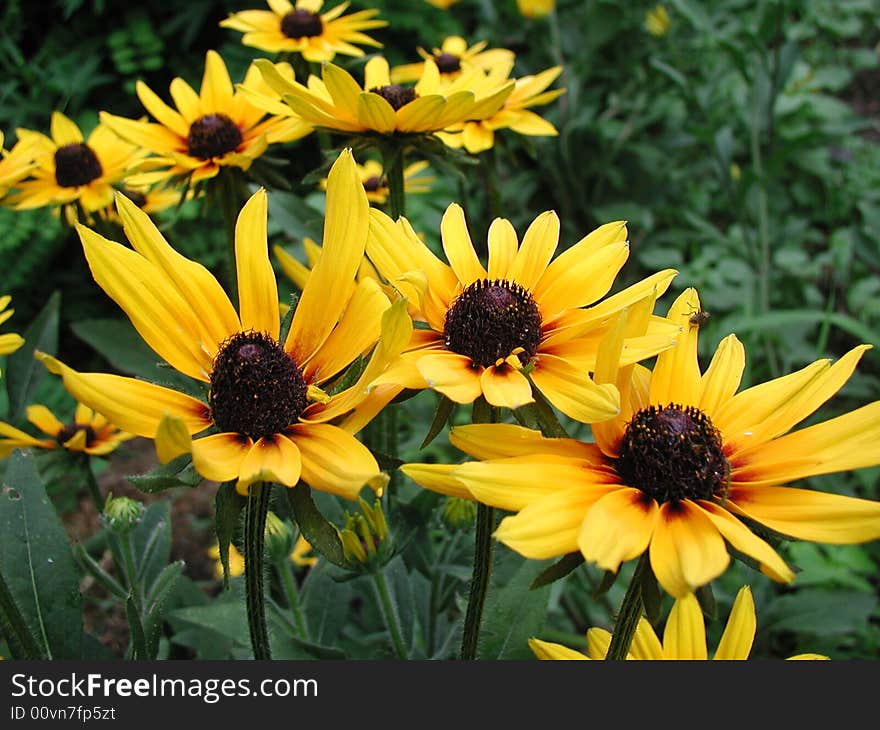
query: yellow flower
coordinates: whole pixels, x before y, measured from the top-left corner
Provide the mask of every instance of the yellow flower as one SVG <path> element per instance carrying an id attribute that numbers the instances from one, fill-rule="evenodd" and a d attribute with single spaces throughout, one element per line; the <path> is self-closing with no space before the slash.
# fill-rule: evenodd
<path id="1" fill-rule="evenodd" d="M 266 116 L 266 112 L 252 105 L 243 94 L 235 90 L 222 57 L 216 51 L 208 51 L 199 94 L 181 77 L 172 80 L 169 91 L 177 109 L 169 106 L 142 81 L 137 82 L 136 89 L 139 100 L 157 122 L 128 119 L 103 112 L 99 115 L 103 123 L 121 137 L 150 151 L 155 155 L 137 166 L 141 173 L 127 176 L 126 183 L 133 187 L 149 186 L 172 177 L 187 177 L 193 183 L 216 176 L 222 166 L 230 166 L 246 170 L 272 144 L 296 140 L 310 133 L 311 127 L 292 117 Z M 255 67 L 251 65 L 241 86 L 258 94 L 267 94 L 268 90 Z M 294 78 L 289 64 L 279 64 L 276 70 L 281 77 Z"/>
<path id="2" fill-rule="evenodd" d="M 37 438 L 4 422 L 0 423 L 0 458 L 7 458 L 15 449 L 33 447 L 47 449 L 65 448 L 69 451 L 84 453 L 93 456 L 102 456 L 111 453 L 123 442 L 132 438 L 134 434 L 123 432 L 108 422 L 106 418 L 79 402 L 72 423 L 62 423 L 45 405 L 31 405 L 26 410 L 28 421 L 50 438 Z"/>
<path id="3" fill-rule="evenodd" d="M 362 260 L 368 225 L 368 204 L 349 149 L 344 151 L 331 169 L 327 194 L 322 257 L 300 298 L 287 336 L 280 341 L 280 312 L 275 275 L 267 254 L 267 193 L 261 189 L 248 200 L 238 218 L 235 234 L 239 313 L 209 270 L 173 250 L 146 214 L 120 194 L 116 204 L 133 249 L 107 240 L 84 226 L 77 227 L 96 283 L 122 308 L 147 344 L 173 367 L 209 389 L 205 400 L 142 380 L 101 373 L 79 373 L 54 358 L 39 354 L 49 371 L 61 376 L 70 393 L 128 431 L 155 440 L 161 462 L 191 450 L 194 467 L 204 478 L 219 482 L 236 480 L 239 492 L 247 494 L 250 483 L 271 480 L 293 488 L 300 479 L 314 488 L 354 499 L 365 484 L 381 489 L 387 481 L 369 450 L 347 430 L 331 422 L 354 412 L 365 398 L 368 384 L 409 338 L 412 324 L 401 307 L 393 307 L 374 281 L 366 280 L 353 289 L 349 286 Z M 322 387 L 330 389 L 352 361 L 372 350 L 382 331 L 400 346 L 380 341 L 357 384 L 330 396 Z"/>
<path id="4" fill-rule="evenodd" d="M 375 160 L 367 160 L 363 165 L 357 164 L 359 176 L 364 186 L 368 200 L 379 205 L 386 203 L 389 195 L 388 183 L 381 163 Z M 405 194 L 420 194 L 429 192 L 434 178 L 425 176 L 419 177 L 419 174 L 427 168 L 429 164 L 427 161 L 419 161 L 406 166 L 403 172 Z M 320 181 L 320 189 L 326 189 L 326 177 Z"/>
<path id="5" fill-rule="evenodd" d="M 244 557 L 237 549 L 234 544 L 230 543 L 228 553 L 228 571 L 231 578 L 238 577 L 244 574 L 245 568 L 245 562 Z M 218 544 L 213 544 L 207 551 L 207 555 L 214 560 L 214 577 L 219 580 L 222 580 L 224 575 L 222 562 L 220 559 L 220 550 Z"/>
<path id="6" fill-rule="evenodd" d="M 36 165 L 30 150 L 32 144 L 19 140 L 8 152 L 3 146 L 4 142 L 4 135 L 0 131 L 0 153 L 2 157 L 0 161 L 0 198 L 6 195 L 9 189 L 28 174 Z M 29 137 L 32 143 L 35 138 Z"/>
<path id="7" fill-rule="evenodd" d="M 722 340 L 707 370 L 701 374 L 697 353 L 699 299 L 695 290 L 687 289 L 672 304 L 667 318 L 684 328 L 675 347 L 659 354 L 653 370 L 620 361 L 622 338 L 644 327 L 622 313 L 601 347 L 594 377 L 598 383 L 616 383 L 621 394 L 621 411 L 615 419 L 591 424 L 595 444 L 571 439 L 546 439 L 538 432 L 508 424 L 454 427 L 449 439 L 458 448 L 483 461 L 445 468 L 414 465 L 402 469 L 426 486 L 518 513 L 503 519 L 494 537 L 528 558 L 544 559 L 579 551 L 585 559 L 610 572 L 647 552 L 654 575 L 666 591 L 679 598 L 720 576 L 730 564 L 728 547 L 754 560 L 764 574 L 779 582 L 791 583 L 796 575 L 771 545 L 752 531 L 751 525 L 762 526 L 785 538 L 832 544 L 864 543 L 880 538 L 880 501 L 783 486 L 800 478 L 880 465 L 880 401 L 795 431 L 790 429 L 810 416 L 848 380 L 868 345 L 857 346 L 834 363 L 821 359 L 796 372 L 738 392 L 745 365 L 744 348 L 734 334 Z"/>
<path id="8" fill-rule="evenodd" d="M 24 339 L 17 333 L 5 333 L 0 335 L 0 355 L 5 355 L 13 353 L 21 347 L 24 343 Z M 4 295 L 0 297 L 0 324 L 6 322 L 14 313 L 15 309 L 6 309 L 11 301 L 11 295 Z"/>
<path id="9" fill-rule="evenodd" d="M 533 389 L 538 391 L 565 414 L 585 421 L 612 418 L 620 409 L 616 386 L 595 384 L 587 374 L 595 367 L 596 351 L 603 327 L 616 311 L 648 295 L 659 296 L 669 285 L 676 271 L 667 269 L 586 310 L 608 292 L 629 253 L 626 224 L 620 220 L 600 227 L 551 261 L 559 243 L 560 221 L 552 210 L 541 214 L 531 223 L 520 244 L 511 222 L 497 217 L 488 230 L 488 268 L 484 268 L 473 248 L 462 208 L 453 202 L 442 216 L 440 231 L 449 266 L 434 255 L 403 217 L 397 222 L 373 208 L 366 253 L 380 275 L 405 296 L 426 328 L 414 329 L 412 341 L 399 361 L 376 381 L 416 389 L 431 387 L 458 403 L 470 403 L 482 396 L 493 406 L 515 408 L 534 402 Z M 628 342 L 627 356 L 633 361 L 650 356 L 673 343 L 678 328 L 659 319 L 648 337 Z"/>
<path id="10" fill-rule="evenodd" d="M 447 36 L 439 47 L 434 47 L 430 53 L 422 48 L 416 50 L 424 60 L 433 60 L 442 76 L 450 81 L 462 73 L 462 69 L 469 66 L 480 68 L 486 71 L 499 65 L 509 69 L 513 67 L 515 56 L 513 52 L 507 49 L 486 49 L 487 41 L 481 41 L 470 46 L 462 36 Z M 424 67 L 424 62 L 406 64 L 392 68 L 390 74 L 391 81 L 398 84 L 416 81 L 421 77 Z"/>
<path id="11" fill-rule="evenodd" d="M 566 92 L 564 88 L 544 91 L 562 73 L 562 67 L 556 66 L 537 74 L 515 79 L 514 89 L 497 112 L 481 120 L 471 119 L 450 126 L 437 135 L 449 146 L 455 148 L 463 147 L 472 155 L 490 148 L 494 145 L 494 134 L 497 130 L 510 129 L 520 134 L 531 136 L 555 136 L 559 133 L 552 124 L 527 108 L 546 105 Z"/>
<path id="12" fill-rule="evenodd" d="M 640 619 L 627 659 L 634 660 L 708 660 L 706 630 L 703 615 L 697 599 L 691 592 L 675 601 L 665 625 L 662 643 L 651 625 L 644 617 Z M 751 651 L 757 624 L 754 601 L 749 586 L 744 586 L 738 592 L 724 631 L 712 659 L 717 660 L 747 660 Z M 591 628 L 587 633 L 587 655 L 556 643 L 545 642 L 535 638 L 529 639 L 529 645 L 536 657 L 543 660 L 605 660 L 611 641 L 612 634 L 603 629 Z M 792 660 L 826 660 L 827 656 L 815 654 L 801 654 L 788 658 Z"/>
<path id="13" fill-rule="evenodd" d="M 450 82 L 444 82 L 433 59 L 425 60 L 423 73 L 414 87 L 391 83 L 388 60 L 380 56 L 373 56 L 366 63 L 363 89 L 347 71 L 329 62 L 322 65 L 322 77 L 310 76 L 307 86 L 282 76 L 272 64 L 263 58 L 254 62 L 263 74 L 265 80 L 290 108 L 291 114 L 314 126 L 347 133 L 377 133 L 381 135 L 416 134 L 430 134 L 467 119 L 481 119 L 497 112 L 514 87 L 513 81 L 496 83 L 479 69 L 473 69 Z M 252 94 L 253 103 L 261 103 L 261 99 Z"/>
<path id="14" fill-rule="evenodd" d="M 658 4 L 653 8 L 645 13 L 644 26 L 647 32 L 656 37 L 662 37 L 668 32 L 671 22 L 667 10 L 662 4 Z"/>
<path id="15" fill-rule="evenodd" d="M 332 60 L 337 53 L 361 58 L 365 52 L 353 43 L 381 48 L 381 44 L 361 31 L 388 26 L 388 21 L 373 19 L 380 11 L 373 9 L 362 10 L 343 16 L 350 3 L 343 2 L 324 13 L 320 13 L 324 0 L 296 0 L 295 4 L 286 0 L 266 0 L 270 10 L 247 10 L 230 14 L 228 18 L 220 22 L 220 26 L 244 33 L 241 41 L 244 45 L 270 52 L 300 53 L 306 61 L 320 62 Z"/>
<path id="16" fill-rule="evenodd" d="M 318 262 L 322 250 L 320 245 L 310 238 L 306 236 L 303 241 L 303 245 L 306 256 L 307 264 L 302 264 L 282 247 L 277 244 L 273 246 L 273 251 L 282 270 L 300 291 L 304 289 L 312 271 Z M 368 260 L 364 257 L 359 266 L 355 278 L 349 285 L 353 289 L 364 278 L 371 278 L 378 284 L 382 286 L 380 278 Z M 393 294 L 393 289 L 389 287 L 382 287 L 388 295 Z"/>
<path id="17" fill-rule="evenodd" d="M 528 18 L 541 18 L 553 12 L 555 8 L 555 0 L 517 0 L 517 5 L 519 10 L 522 15 Z"/>
<path id="18" fill-rule="evenodd" d="M 121 140 L 105 124 L 97 124 L 86 140 L 78 126 L 61 112 L 52 112 L 50 130 L 51 138 L 39 132 L 25 129 L 16 130 L 20 143 L 26 147 L 35 164 L 28 177 L 16 184 L 17 191 L 9 196 L 6 203 L 17 210 L 59 205 L 67 207 L 77 202 L 86 213 L 99 211 L 112 203 L 115 186 L 122 181 L 128 168 L 144 159 L 147 153 L 131 143 Z"/>

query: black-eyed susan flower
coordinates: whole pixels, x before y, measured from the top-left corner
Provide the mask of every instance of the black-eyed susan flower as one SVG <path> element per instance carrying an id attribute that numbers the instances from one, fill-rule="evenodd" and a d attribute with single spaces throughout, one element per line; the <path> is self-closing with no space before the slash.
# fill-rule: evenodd
<path id="1" fill-rule="evenodd" d="M 437 135 L 449 146 L 455 148 L 465 148 L 470 154 L 476 154 L 494 146 L 496 131 L 506 129 L 527 136 L 555 136 L 559 133 L 553 124 L 534 112 L 529 108 L 546 105 L 567 91 L 563 88 L 546 90 L 562 73 L 562 67 L 555 66 L 537 74 L 514 79 L 514 89 L 497 112 L 482 119 L 470 119 L 451 126 Z"/>
<path id="2" fill-rule="evenodd" d="M 24 338 L 20 335 L 16 333 L 4 333 L 0 335 L 0 355 L 5 355 L 13 353 L 21 347 L 24 343 Z M 6 295 L 0 296 L 0 324 L 4 323 L 13 315 L 15 310 L 7 308 L 11 301 L 11 295 Z"/>
<path id="3" fill-rule="evenodd" d="M 20 144 L 26 145 L 34 164 L 29 176 L 16 184 L 16 191 L 9 195 L 5 203 L 18 210 L 54 206 L 67 206 L 78 204 L 86 214 L 101 210 L 112 204 L 115 188 L 124 178 L 130 168 L 144 159 L 148 153 L 135 144 L 122 140 L 103 124 L 98 124 L 86 138 L 77 124 L 60 112 L 56 111 L 51 115 L 50 136 L 32 130 L 16 129 Z"/>
<path id="4" fill-rule="evenodd" d="M 730 564 L 729 547 L 754 561 L 773 580 L 790 584 L 796 575 L 774 548 L 751 528 L 767 529 L 785 538 L 831 544 L 863 543 L 880 538 L 880 501 L 787 486 L 801 478 L 880 465 L 880 401 L 798 430 L 790 430 L 812 414 L 846 383 L 869 345 L 857 346 L 833 363 L 823 358 L 793 373 L 738 392 L 745 365 L 745 350 L 734 334 L 722 340 L 705 372 L 700 371 L 697 355 L 698 325 L 691 320 L 701 309 L 697 291 L 688 288 L 674 301 L 667 317 L 683 329 L 675 347 L 660 353 L 652 372 L 639 364 L 623 366 L 619 359 L 621 338 L 632 324 L 622 317 L 602 346 L 594 377 L 599 383 L 616 382 L 621 394 L 621 411 L 614 419 L 592 425 L 595 444 L 568 439 L 546 439 L 538 432 L 510 425 L 478 425 L 453 428 L 450 439 L 458 448 L 483 461 L 448 467 L 406 466 L 402 469 L 423 486 L 517 512 L 503 519 L 494 536 L 525 557 L 540 559 L 578 552 L 600 568 L 616 572 L 622 563 L 647 554 L 653 573 L 665 591 L 679 598 L 720 576 Z"/>
<path id="5" fill-rule="evenodd" d="M 512 68 L 515 60 L 515 54 L 510 50 L 502 48 L 487 49 L 488 41 L 480 41 L 470 46 L 466 39 L 460 36 L 449 36 L 444 39 L 439 47 L 435 47 L 429 52 L 421 47 L 416 50 L 424 60 L 430 59 L 434 61 L 442 77 L 451 80 L 460 75 L 465 67 L 472 66 L 487 70 L 497 66 L 502 66 L 508 69 Z M 406 83 L 418 80 L 424 69 L 424 61 L 418 63 L 399 65 L 391 69 L 390 76 L 392 83 Z"/>
<path id="6" fill-rule="evenodd" d="M 390 192 L 389 183 L 381 162 L 370 159 L 361 164 L 357 164 L 358 172 L 364 186 L 369 201 L 378 205 L 384 205 L 388 200 Z M 406 166 L 403 171 L 404 189 L 405 194 L 421 194 L 429 192 L 434 178 L 420 174 L 429 167 L 428 161 L 417 161 Z M 326 189 L 326 178 L 322 178 L 319 184 L 322 189 Z"/>
<path id="7" fill-rule="evenodd" d="M 452 203 L 441 218 L 440 233 L 448 265 L 435 256 L 403 217 L 397 223 L 380 211 L 372 209 L 367 254 L 379 274 L 406 297 L 424 328 L 414 329 L 412 341 L 399 360 L 378 381 L 415 389 L 430 387 L 458 403 L 471 403 L 482 395 L 490 405 L 514 409 L 534 401 L 534 388 L 565 414 L 581 420 L 600 420 L 617 415 L 620 405 L 614 384 L 596 385 L 588 374 L 595 367 L 597 347 L 603 328 L 616 311 L 650 294 L 661 296 L 676 273 L 667 269 L 595 305 L 610 289 L 629 252 L 626 224 L 620 221 L 603 225 L 554 259 L 559 240 L 560 221 L 552 210 L 541 214 L 529 226 L 520 243 L 509 220 L 496 218 L 488 230 L 488 267 L 484 267 L 474 249 L 461 206 Z M 629 341 L 627 351 L 631 363 L 671 345 L 679 328 L 654 317 L 649 336 Z"/>
<path id="8" fill-rule="evenodd" d="M 495 82 L 479 69 L 473 69 L 448 83 L 443 81 L 436 63 L 431 59 L 425 60 L 422 74 L 415 85 L 396 84 L 391 82 L 389 62 L 382 56 L 372 56 L 365 65 L 363 87 L 344 69 L 329 62 L 323 64 L 321 78 L 311 75 L 306 85 L 281 75 L 275 66 L 265 59 L 258 59 L 254 62 L 263 74 L 266 81 L 290 108 L 294 116 L 313 126 L 344 133 L 390 135 L 409 134 L 425 136 L 467 119 L 482 119 L 497 112 L 513 89 L 513 81 Z M 252 96 L 254 103 L 260 103 L 260 98 Z"/>
<path id="9" fill-rule="evenodd" d="M 225 166 L 248 170 L 255 159 L 259 158 L 271 144 L 293 141 L 311 133 L 311 127 L 292 117 L 278 117 L 252 105 L 245 96 L 234 88 L 224 61 L 216 51 L 210 50 L 206 53 L 205 67 L 199 93 L 179 76 L 170 83 L 170 94 L 176 108 L 169 106 L 141 80 L 135 85 L 138 98 L 155 121 L 127 119 L 104 111 L 100 115 L 102 122 L 119 136 L 150 151 L 153 155 L 138 166 L 139 174 L 129 174 L 125 182 L 133 187 L 149 186 L 174 178 L 187 178 L 194 183 L 214 177 Z M 257 70 L 251 65 L 241 86 L 264 96 L 269 92 Z M 282 78 L 294 76 L 289 64 L 279 64 L 276 71 Z"/>
<path id="10" fill-rule="evenodd" d="M 661 642 L 650 623 L 644 618 L 640 618 L 627 659 L 636 660 L 708 660 L 708 653 L 705 620 L 697 598 L 691 592 L 675 601 L 666 622 Z M 745 586 L 738 591 L 726 625 L 712 658 L 716 660 L 747 660 L 751 652 L 757 625 L 754 601 L 749 586 Z M 590 628 L 586 636 L 587 654 L 562 645 L 533 638 L 529 640 L 529 645 L 536 657 L 542 660 L 602 660 L 606 658 L 612 637 L 611 633 L 602 628 Z M 792 660 L 825 660 L 827 656 L 815 654 L 800 654 L 788 658 Z"/>
<path id="11" fill-rule="evenodd" d="M 342 2 L 322 13 L 323 0 L 297 0 L 292 4 L 289 0 L 266 0 L 270 10 L 246 10 L 230 14 L 219 26 L 242 32 L 242 44 L 272 53 L 298 53 L 307 61 L 318 62 L 331 61 L 337 53 L 360 58 L 365 52 L 355 44 L 377 47 L 383 46 L 362 31 L 386 27 L 388 22 L 377 18 L 379 11 L 375 9 L 365 9 L 348 14 L 344 14 L 350 3 Z"/>
<path id="12" fill-rule="evenodd" d="M 287 335 L 281 340 L 278 293 L 267 245 L 267 193 L 260 189 L 246 203 L 237 220 L 235 240 L 239 309 L 238 313 L 211 272 L 173 250 L 146 214 L 120 194 L 116 206 L 133 249 L 107 240 L 85 226 L 77 227 L 94 279 L 123 310 L 149 346 L 170 365 L 199 383 L 207 391 L 203 399 L 153 383 L 110 374 L 77 372 L 51 356 L 39 354 L 49 371 L 61 376 L 68 391 L 129 432 L 155 440 L 162 462 L 191 450 L 194 468 L 205 478 L 220 482 L 235 481 L 240 492 L 247 495 L 250 483 L 274 481 L 293 488 L 300 479 L 312 487 L 353 499 L 365 484 L 378 489 L 387 481 L 369 450 L 348 431 L 332 422 L 354 412 L 366 396 L 366 387 L 409 338 L 412 325 L 402 307 L 393 307 L 374 281 L 350 287 L 362 259 L 368 225 L 368 203 L 348 149 L 335 162 L 328 182 L 322 256 L 301 296 Z M 357 384 L 333 394 L 327 392 L 354 359 L 369 355 L 382 331 L 401 345 L 389 346 L 387 337 L 378 344 Z"/>
<path id="13" fill-rule="evenodd" d="M 103 456 L 112 452 L 123 442 L 133 438 L 133 434 L 122 431 L 112 424 L 102 415 L 78 402 L 72 422 L 64 423 L 44 405 L 31 405 L 26 410 L 26 415 L 29 422 L 42 432 L 43 437 L 35 437 L 4 422 L 0 422 L 0 458 L 5 458 L 18 448 L 64 449 L 93 456 Z"/>
<path id="14" fill-rule="evenodd" d="M 9 151 L 4 148 L 4 135 L 0 131 L 0 170 L 0 198 L 6 195 L 10 188 L 14 186 L 17 182 L 27 176 L 30 171 L 37 165 L 29 151 L 30 144 L 19 140 Z M 35 141 L 32 136 L 31 142 Z"/>

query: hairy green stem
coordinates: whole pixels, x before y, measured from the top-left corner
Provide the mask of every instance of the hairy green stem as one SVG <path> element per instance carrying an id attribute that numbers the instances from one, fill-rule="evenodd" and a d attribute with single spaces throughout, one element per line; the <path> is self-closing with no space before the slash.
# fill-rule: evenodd
<path id="1" fill-rule="evenodd" d="M 394 220 L 405 215 L 404 150 L 402 145 L 392 143 L 383 147 L 382 152 L 383 172 L 386 179 L 389 191 L 388 202 L 388 214 Z"/>
<path id="2" fill-rule="evenodd" d="M 392 602 L 383 571 L 380 569 L 374 573 L 374 584 L 384 619 L 390 635 L 395 652 L 400 659 L 408 659 L 408 653 L 403 639 L 398 616 L 396 609 Z"/>
<path id="3" fill-rule="evenodd" d="M 611 660 L 624 660 L 627 656 L 638 624 L 643 612 L 642 585 L 644 573 L 650 569 L 647 551 L 640 558 L 623 599 L 614 628 L 606 659 Z"/>
<path id="4" fill-rule="evenodd" d="M 482 619 L 482 615 L 488 591 L 491 574 L 493 554 L 493 542 L 492 535 L 495 525 L 495 508 L 482 504 L 478 504 L 477 511 L 474 562 L 461 648 L 461 660 L 475 660 Z"/>
<path id="5" fill-rule="evenodd" d="M 255 483 L 250 486 L 245 512 L 244 541 L 246 605 L 251 642 L 255 659 L 271 659 L 265 608 L 264 579 L 265 527 L 269 504 L 270 490 L 265 483 Z"/>
<path id="6" fill-rule="evenodd" d="M 294 621 L 299 636 L 304 639 L 308 639 L 308 632 L 305 617 L 300 603 L 298 591 L 290 562 L 287 560 L 280 560 L 276 562 L 276 568 L 280 581 L 285 593 Z"/>

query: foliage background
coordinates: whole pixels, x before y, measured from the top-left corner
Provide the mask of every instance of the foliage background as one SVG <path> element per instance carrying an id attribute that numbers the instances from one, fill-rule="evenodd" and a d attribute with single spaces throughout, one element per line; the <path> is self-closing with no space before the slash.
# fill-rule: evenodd
<path id="1" fill-rule="evenodd" d="M 616 289 L 666 266 L 680 270 L 667 300 L 695 285 L 710 316 L 700 338 L 704 358 L 728 332 L 737 332 L 749 353 L 744 386 L 794 370 L 819 357 L 838 357 L 860 341 L 880 346 L 880 14 L 875 0 L 723 0 L 711 3 L 669 0 L 669 32 L 658 38 L 646 32 L 643 19 L 654 3 L 562 0 L 549 18 L 525 20 L 513 1 L 463 0 L 445 11 L 411 0 L 352 2 L 352 8 L 376 7 L 392 25 L 374 32 L 392 63 L 417 61 L 416 46 L 431 49 L 452 33 L 516 51 L 518 76 L 561 64 L 566 95 L 540 111 L 560 129 L 555 139 L 498 134 L 498 144 L 466 176 L 441 172 L 431 195 L 409 197 L 407 214 L 435 246 L 440 214 L 452 200 L 464 204 L 475 243 L 482 241 L 493 216 L 507 216 L 520 233 L 539 212 L 554 208 L 562 219 L 562 248 L 608 220 L 628 220 L 632 251 Z M 139 78 L 163 96 L 175 74 L 198 86 L 206 49 L 220 50 L 235 81 L 259 52 L 240 45 L 240 35 L 217 26 L 226 15 L 261 3 L 207 0 L 132 4 L 111 0 L 10 0 L 0 11 L 0 125 L 10 146 L 18 126 L 46 131 L 51 111 L 62 110 L 88 131 L 102 110 L 133 118 L 143 113 L 133 87 Z M 753 656 L 768 657 L 815 650 L 837 658 L 876 658 L 880 644 L 880 546 L 832 547 L 792 543 L 779 548 L 803 572 L 793 588 L 778 587 L 739 564 L 715 584 L 715 599 L 723 619 L 740 584 L 751 582 L 758 607 L 759 631 Z M 151 359 L 120 322 L 117 307 L 93 284 L 76 238 L 47 209 L 22 213 L 0 208 L 0 292 L 12 294 L 16 314 L 6 327 L 24 333 L 56 291 L 61 298 L 57 352 L 80 367 L 139 373 Z M 240 595 L 219 593 L 201 555 L 212 539 L 212 523 L 192 491 L 180 487 L 153 501 L 150 515 L 169 531 L 164 558 L 184 556 L 184 577 L 169 604 L 162 640 L 164 655 L 210 658 L 246 655 Z M 416 653 L 438 657 L 450 650 L 469 572 L 471 535 L 465 530 L 450 546 L 450 531 L 438 517 L 442 500 L 403 484 L 405 510 L 397 527 L 406 540 L 392 578 Z M 537 570 L 500 545 L 482 656 L 529 658 L 523 638 L 533 634 L 578 646 L 586 627 L 610 624 L 623 590 L 617 586 L 595 599 L 602 576 L 585 566 L 546 589 L 526 591 Z M 340 629 L 338 648 L 356 658 L 385 650 L 371 594 L 359 581 L 336 582 L 333 566 L 320 563 L 303 583 L 307 612 L 322 628 L 314 643 L 327 646 Z M 300 252 L 302 237 L 320 232 L 322 196 L 305 178 L 323 159 L 309 137 L 286 148 L 282 169 L 290 188 L 270 193 L 270 241 Z M 220 273 L 223 230 L 187 206 L 160 221 L 173 245 Z M 442 436 L 420 451 L 434 408 L 431 393 L 399 405 L 402 458 L 445 461 L 461 458 Z M 821 412 L 825 418 L 877 398 L 880 356 L 876 348 L 866 354 L 855 376 Z M 878 499 L 877 468 L 806 481 L 825 490 Z M 41 379 L 31 390 L 34 399 L 63 410 L 71 405 L 55 379 Z M 69 532 L 82 503 L 55 485 L 49 493 Z M 134 442 L 107 466 L 107 475 L 146 468 Z M 111 598 L 84 591 L 98 616 L 114 611 Z M 342 505 L 326 499 L 320 507 L 340 521 Z M 115 652 L 115 644 L 94 640 L 94 652 Z M 112 634 L 104 617 L 92 632 Z M 53 486 L 49 464 L 42 464 L 46 483 Z M 352 69 L 363 61 L 336 59 Z M 431 615 L 441 605 L 440 626 Z M 588 436 L 572 422 L 570 432 Z M 445 548 L 444 562 L 431 561 Z"/>

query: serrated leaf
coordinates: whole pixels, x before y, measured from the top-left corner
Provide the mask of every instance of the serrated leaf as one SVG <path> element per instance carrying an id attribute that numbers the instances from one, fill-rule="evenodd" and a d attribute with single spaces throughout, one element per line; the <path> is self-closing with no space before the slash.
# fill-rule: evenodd
<path id="1" fill-rule="evenodd" d="M 294 488 L 286 490 L 288 501 L 296 521 L 303 536 L 311 544 L 313 549 L 337 566 L 346 567 L 347 563 L 336 527 L 327 521 L 323 514 L 319 511 L 312 498 L 310 486 L 300 481 Z"/>
<path id="2" fill-rule="evenodd" d="M 79 659 L 82 654 L 82 597 L 79 590 L 78 572 L 66 534 L 35 467 L 33 455 L 18 450 L 9 459 L 0 494 L 0 571 L 11 595 L 33 635 L 48 659 Z"/>
<path id="3" fill-rule="evenodd" d="M 171 488 L 182 487 L 192 488 L 201 483 L 202 478 L 193 466 L 190 454 L 184 454 L 163 465 L 159 464 L 144 474 L 126 476 L 127 480 L 140 490 L 147 493 L 157 493 Z"/>
<path id="4" fill-rule="evenodd" d="M 530 591 L 552 583 L 563 578 L 584 563 L 584 558 L 581 552 L 573 552 L 565 555 L 552 565 L 547 568 L 538 575 L 529 587 Z"/>
<path id="5" fill-rule="evenodd" d="M 17 422 L 22 417 L 25 408 L 31 401 L 46 370 L 42 363 L 34 359 L 34 351 L 39 350 L 53 355 L 57 352 L 61 294 L 56 291 L 51 296 L 41 311 L 22 334 L 25 342 L 17 351 L 9 355 L 6 371 L 4 375 L 9 401 L 8 421 Z"/>

